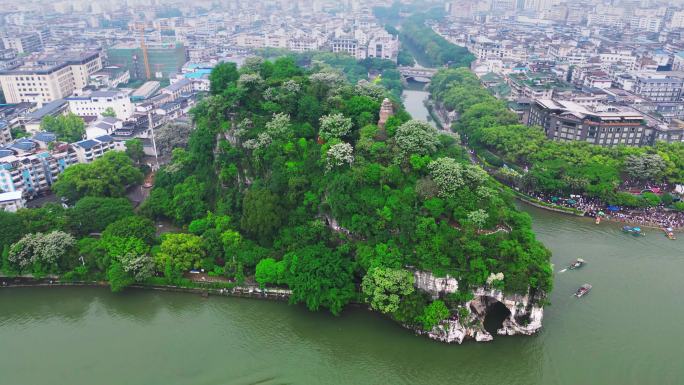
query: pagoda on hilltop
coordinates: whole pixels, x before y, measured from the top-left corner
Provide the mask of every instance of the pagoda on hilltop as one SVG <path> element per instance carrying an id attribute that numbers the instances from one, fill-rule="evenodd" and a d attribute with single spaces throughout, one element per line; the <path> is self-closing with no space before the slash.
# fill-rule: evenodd
<path id="1" fill-rule="evenodd" d="M 386 123 L 389 118 L 390 117 L 394 114 L 392 102 L 387 98 L 385 98 L 382 103 L 379 114 L 379 118 L 378 125 L 380 128 L 384 129 Z"/>

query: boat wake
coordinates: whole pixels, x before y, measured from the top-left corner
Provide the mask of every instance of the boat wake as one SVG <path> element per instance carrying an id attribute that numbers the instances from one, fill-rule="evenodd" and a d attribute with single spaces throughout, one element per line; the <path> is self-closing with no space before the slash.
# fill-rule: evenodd
<path id="1" fill-rule="evenodd" d="M 565 268 L 561 270 L 560 269 L 559 273 L 562 273 L 567 271 L 569 269 Z"/>

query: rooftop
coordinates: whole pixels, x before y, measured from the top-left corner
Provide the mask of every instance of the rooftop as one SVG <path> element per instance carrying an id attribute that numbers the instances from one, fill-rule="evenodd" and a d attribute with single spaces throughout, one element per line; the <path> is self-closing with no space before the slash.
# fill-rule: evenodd
<path id="1" fill-rule="evenodd" d="M 31 120 L 40 120 L 46 116 L 51 115 L 56 113 L 67 105 L 67 101 L 63 99 L 58 99 L 53 101 L 46 104 L 41 108 L 28 114 L 27 118 Z"/>
<path id="2" fill-rule="evenodd" d="M 20 190 L 16 191 L 0 193 L 0 202 L 6 202 L 11 201 L 18 200 L 22 199 L 22 192 L 23 191 Z"/>

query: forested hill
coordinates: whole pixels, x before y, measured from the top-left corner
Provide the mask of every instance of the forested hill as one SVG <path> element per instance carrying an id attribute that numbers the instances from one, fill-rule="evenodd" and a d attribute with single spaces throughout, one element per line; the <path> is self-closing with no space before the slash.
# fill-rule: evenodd
<path id="1" fill-rule="evenodd" d="M 491 273 L 503 273 L 505 279 L 492 281 L 491 285 L 512 293 L 547 292 L 551 289 L 550 253 L 533 236 L 528 215 L 517 212 L 508 199 L 500 194 L 483 170 L 466 162 L 457 135 L 441 135 L 426 123 L 412 120 L 399 104 L 393 105 L 396 112 L 382 129 L 376 126 L 385 89 L 369 83 L 349 84 L 340 73 L 324 68 L 308 74 L 290 59 L 282 58 L 272 62 L 251 59 L 239 71 L 231 64 L 220 64 L 211 74 L 211 96 L 202 101 L 193 112 L 197 127 L 187 149 L 174 149 L 173 162 L 158 173 L 154 190 L 142 211 L 150 215 L 171 218 L 202 238 L 209 257 L 204 263 L 231 276 L 254 276 L 259 284 L 287 286 L 294 291 L 292 301 L 305 303 L 312 311 L 324 307 L 337 314 L 348 302 L 363 296 L 372 307 L 402 322 L 431 328 L 431 323 L 448 315 L 441 300 L 430 306 L 431 299 L 413 289 L 412 268 L 458 277 L 462 292 L 443 299 L 448 306 L 464 300 L 469 287 L 484 285 Z M 356 293 L 359 282 L 364 293 Z"/>

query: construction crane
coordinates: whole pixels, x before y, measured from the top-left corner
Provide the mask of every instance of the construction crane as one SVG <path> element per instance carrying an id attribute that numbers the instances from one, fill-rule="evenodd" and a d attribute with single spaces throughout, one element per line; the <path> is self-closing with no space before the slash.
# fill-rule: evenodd
<path id="1" fill-rule="evenodd" d="M 149 80 L 151 79 L 151 72 L 147 48 L 145 41 L 145 28 L 144 23 L 139 23 L 138 25 L 139 31 L 140 29 L 141 47 L 145 70 L 146 79 Z"/>

